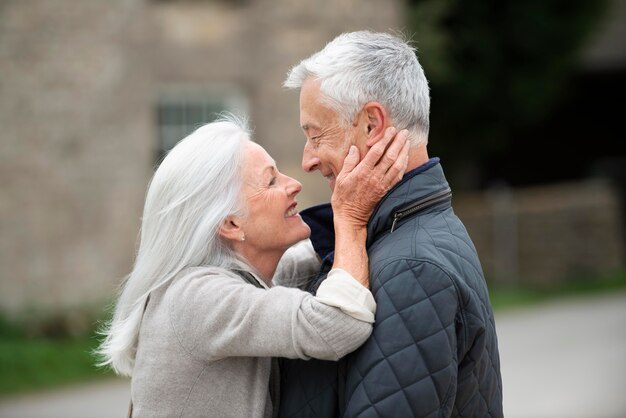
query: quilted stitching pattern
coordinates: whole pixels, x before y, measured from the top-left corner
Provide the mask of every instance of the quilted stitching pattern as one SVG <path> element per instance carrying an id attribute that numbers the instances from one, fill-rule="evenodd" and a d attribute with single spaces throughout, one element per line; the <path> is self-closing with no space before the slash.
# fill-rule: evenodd
<path id="1" fill-rule="evenodd" d="M 280 359 L 281 382 L 290 382 L 281 386 L 280 416 L 313 417 L 335 417 L 338 413 L 337 362 L 314 360 L 309 361 Z M 316 382 L 312 386 L 311 382 Z"/>
<path id="2" fill-rule="evenodd" d="M 347 384 L 349 416 L 386 416 L 383 411 L 393 411 L 394 416 L 413 416 L 413 411 L 424 411 L 426 416 L 432 412 L 437 412 L 444 401 L 456 374 L 456 365 L 449 360 L 455 353 L 455 314 L 456 298 L 454 286 L 449 279 L 430 282 L 426 289 L 416 280 L 407 280 L 407 278 L 428 273 L 433 268 L 425 264 L 400 259 L 382 270 L 373 283 L 373 289 L 380 307 L 379 314 L 383 318 L 377 319 L 377 326 L 369 340 L 352 358 Z M 381 383 L 381 375 L 386 377 Z"/>
<path id="3" fill-rule="evenodd" d="M 289 414 L 281 416 L 407 417 L 463 416 L 468 417 L 502 417 L 502 395 L 499 360 L 494 320 L 480 264 L 473 245 L 465 229 L 448 204 L 440 204 L 399 223 L 395 232 L 389 233 L 391 215 L 396 207 L 447 186 L 440 166 L 436 165 L 403 183 L 387 196 L 373 217 L 368 232 L 371 284 L 378 306 L 373 334 L 364 345 L 338 365 L 347 369 L 346 379 L 338 378 L 338 386 L 321 380 L 309 380 L 310 373 L 299 376 L 298 398 L 307 405 L 306 414 Z M 311 407 L 311 386 L 317 387 L 317 394 L 338 388 L 340 415 L 315 415 L 315 408 Z M 315 360 L 307 365 L 314 369 Z M 329 372 L 336 375 L 336 369 Z"/>
<path id="4" fill-rule="evenodd" d="M 369 250 L 373 276 L 372 287 L 378 304 L 377 323 L 373 335 L 364 346 L 351 356 L 347 384 L 347 407 L 345 416 L 408 416 L 501 416 L 501 386 L 495 329 L 480 266 L 471 243 L 457 226 L 461 223 L 446 209 L 412 219 L 404 225 L 402 234 L 386 234 Z M 381 379 L 391 385 L 380 384 Z"/>

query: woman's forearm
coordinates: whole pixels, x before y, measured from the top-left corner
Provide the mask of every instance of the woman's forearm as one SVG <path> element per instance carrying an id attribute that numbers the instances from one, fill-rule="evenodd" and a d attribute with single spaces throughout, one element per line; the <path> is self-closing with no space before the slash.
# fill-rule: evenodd
<path id="1" fill-rule="evenodd" d="M 401 179 L 407 167 L 409 144 L 407 140 L 408 131 L 404 130 L 397 135 L 394 128 L 390 127 L 385 130 L 384 136 L 374 143 L 361 161 L 357 146 L 351 146 L 341 171 L 337 177 L 331 201 L 334 210 L 335 238 L 335 259 L 333 267 L 346 270 L 365 287 L 369 287 L 368 257 L 365 246 L 367 233 L 366 227 L 373 210 L 389 189 Z"/>
<path id="2" fill-rule="evenodd" d="M 335 251 L 333 268 L 340 268 L 351 274 L 359 283 L 368 288 L 369 286 L 369 279 L 368 256 L 365 246 L 367 234 L 365 225 L 355 225 L 351 222 L 345 222 L 341 219 L 335 218 Z"/>

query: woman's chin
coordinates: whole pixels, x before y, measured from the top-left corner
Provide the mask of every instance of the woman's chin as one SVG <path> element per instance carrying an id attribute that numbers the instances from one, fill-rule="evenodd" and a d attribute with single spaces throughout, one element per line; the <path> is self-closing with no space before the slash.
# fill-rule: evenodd
<path id="1" fill-rule="evenodd" d="M 293 245 L 297 243 L 310 238 L 311 232 L 310 228 L 306 223 L 302 222 L 301 230 L 299 230 L 297 235 L 294 238 L 295 241 L 290 245 Z"/>

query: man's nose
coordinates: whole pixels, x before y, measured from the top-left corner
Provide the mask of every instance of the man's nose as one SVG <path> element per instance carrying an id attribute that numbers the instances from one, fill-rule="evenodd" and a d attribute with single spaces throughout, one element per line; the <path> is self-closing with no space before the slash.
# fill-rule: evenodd
<path id="1" fill-rule="evenodd" d="M 320 160 L 315 154 L 311 148 L 311 145 L 307 142 L 304 147 L 302 161 L 302 167 L 305 172 L 311 172 L 319 169 Z"/>

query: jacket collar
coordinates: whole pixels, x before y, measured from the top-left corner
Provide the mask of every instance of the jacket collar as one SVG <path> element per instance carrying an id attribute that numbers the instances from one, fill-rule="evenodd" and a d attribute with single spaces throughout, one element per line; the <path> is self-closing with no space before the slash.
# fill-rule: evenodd
<path id="1" fill-rule="evenodd" d="M 311 231 L 310 239 L 315 251 L 323 261 L 327 256 L 331 262 L 333 261 L 335 236 L 334 230 L 332 206 L 328 202 L 302 210 L 300 214 L 304 222 L 310 227 Z"/>
<path id="2" fill-rule="evenodd" d="M 412 204 L 423 202 L 427 204 L 422 210 L 428 210 L 429 197 L 441 196 L 448 199 L 443 201 L 449 206 L 449 187 L 438 159 L 434 157 L 424 164 L 406 173 L 402 180 L 386 194 L 375 209 L 368 224 L 367 248 L 375 241 L 380 234 L 391 231 L 394 220 L 394 214 Z M 443 200 L 437 200 L 435 204 Z"/>
<path id="3" fill-rule="evenodd" d="M 424 164 L 406 173 L 402 180 L 383 197 L 375 209 L 368 224 L 368 230 L 367 247 L 369 247 L 381 233 L 390 231 L 393 223 L 393 214 L 401 208 L 444 190 L 449 187 L 438 158 L 434 157 Z M 308 208 L 300 212 L 303 221 L 308 224 L 311 230 L 311 241 L 315 250 L 322 260 L 328 257 L 331 262 L 334 254 L 334 230 L 332 206 L 327 203 Z"/>

